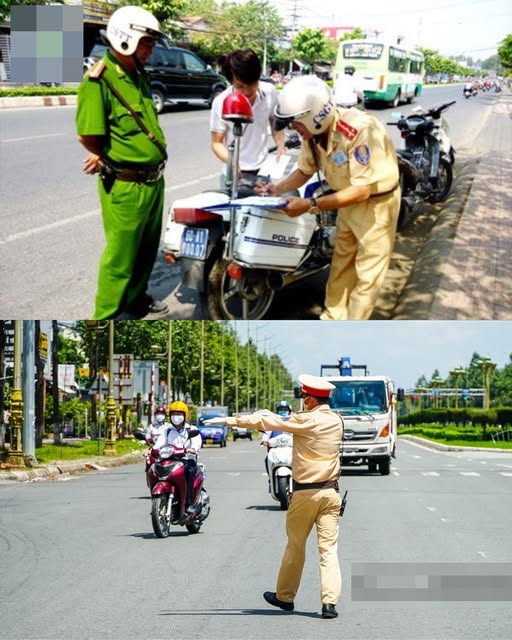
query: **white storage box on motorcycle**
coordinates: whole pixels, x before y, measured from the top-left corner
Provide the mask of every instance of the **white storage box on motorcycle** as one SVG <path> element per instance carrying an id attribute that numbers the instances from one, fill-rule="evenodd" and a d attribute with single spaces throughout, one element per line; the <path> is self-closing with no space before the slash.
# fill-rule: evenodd
<path id="1" fill-rule="evenodd" d="M 316 226 L 316 218 L 312 215 L 306 214 L 293 218 L 288 217 L 285 212 L 279 209 L 265 209 L 257 207 L 241 207 L 236 216 L 236 235 L 234 243 L 234 256 L 237 261 L 252 267 L 276 267 L 293 269 L 303 259 Z"/>

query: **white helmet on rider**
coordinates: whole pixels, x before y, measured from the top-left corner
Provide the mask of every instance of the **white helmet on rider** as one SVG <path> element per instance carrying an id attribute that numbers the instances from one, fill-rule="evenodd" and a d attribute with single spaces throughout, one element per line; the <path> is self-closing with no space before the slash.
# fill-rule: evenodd
<path id="1" fill-rule="evenodd" d="M 292 79 L 278 94 L 278 104 L 275 109 L 274 114 L 277 120 L 277 128 L 283 128 L 294 121 L 302 123 L 311 134 L 315 135 L 320 134 L 327 130 L 332 122 L 335 111 L 335 103 L 330 89 L 326 83 L 316 76 L 312 75 L 306 75 Z"/>
<path id="2" fill-rule="evenodd" d="M 163 37 L 159 22 L 150 12 L 138 6 L 123 6 L 115 11 L 111 16 L 107 26 L 106 35 L 112 48 L 119 53 L 124 55 L 129 56 L 134 54 L 141 38 L 148 37 L 158 40 Z"/>

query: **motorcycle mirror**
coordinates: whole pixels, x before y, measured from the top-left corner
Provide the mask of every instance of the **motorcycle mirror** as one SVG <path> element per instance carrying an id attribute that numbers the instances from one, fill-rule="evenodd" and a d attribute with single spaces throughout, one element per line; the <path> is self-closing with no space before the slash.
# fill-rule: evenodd
<path id="1" fill-rule="evenodd" d="M 296 386 L 298 387 L 294 387 L 294 398 L 299 399 L 302 397 L 302 387 L 300 386 Z"/>
<path id="2" fill-rule="evenodd" d="M 142 430 L 139 429 L 135 431 L 134 435 L 136 439 L 141 440 L 146 440 L 145 432 Z"/>

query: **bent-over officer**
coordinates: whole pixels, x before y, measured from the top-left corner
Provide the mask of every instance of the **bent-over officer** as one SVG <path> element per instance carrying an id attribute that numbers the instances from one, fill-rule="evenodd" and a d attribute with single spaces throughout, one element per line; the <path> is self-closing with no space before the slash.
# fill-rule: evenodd
<path id="1" fill-rule="evenodd" d="M 258 185 L 256 191 L 261 194 L 285 194 L 305 184 L 316 172 L 321 171 L 333 192 L 316 198 L 286 197 L 288 204 L 284 211 L 292 217 L 306 213 L 317 214 L 324 210 L 338 209 L 335 244 L 326 291 L 324 308 L 320 319 L 349 320 L 368 319 L 371 315 L 387 271 L 392 253 L 400 205 L 399 173 L 395 149 L 383 125 L 374 117 L 355 108 L 343 109 L 335 106 L 329 87 L 316 76 L 306 76 L 292 79 L 279 94 L 275 114 L 284 126 L 289 125 L 300 134 L 303 140 L 297 169 L 277 184 Z"/>
<path id="2" fill-rule="evenodd" d="M 164 191 L 163 171 L 167 157 L 166 144 L 152 100 L 149 79 L 142 67 L 152 52 L 155 42 L 163 36 L 158 22 L 150 12 L 135 6 L 125 6 L 115 11 L 109 19 L 106 34 L 110 47 L 105 56 L 89 70 L 79 88 L 76 121 L 79 142 L 90 152 L 84 162 L 84 171 L 89 174 L 100 173 L 99 190 L 106 244 L 100 263 L 94 319 L 113 318 L 125 312 L 142 318 L 147 314 L 164 314 L 168 309 L 164 303 L 152 299 L 146 292 L 149 279 L 157 254 L 161 231 Z"/>
<path id="3" fill-rule="evenodd" d="M 316 525 L 320 565 L 322 618 L 337 618 L 336 606 L 341 593 L 341 574 L 337 551 L 341 499 L 339 494 L 338 479 L 340 472 L 340 446 L 343 434 L 343 419 L 329 408 L 327 400 L 334 385 L 323 378 L 304 374 L 298 377 L 301 384 L 304 411 L 292 413 L 286 421 L 271 412 L 223 418 L 227 426 L 251 427 L 263 431 L 277 430 L 292 433 L 294 438 L 292 460 L 293 491 L 286 520 L 287 542 L 277 580 L 276 591 L 263 593 L 264 599 L 270 604 L 286 611 L 294 611 L 294 599 L 300 584 L 305 558 L 306 543 L 313 526 Z M 215 419 L 204 423 L 215 424 Z"/>

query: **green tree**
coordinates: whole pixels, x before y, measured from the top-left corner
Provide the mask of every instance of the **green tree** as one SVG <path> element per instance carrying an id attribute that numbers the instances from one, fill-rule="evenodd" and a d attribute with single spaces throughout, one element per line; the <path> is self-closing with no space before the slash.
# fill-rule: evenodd
<path id="1" fill-rule="evenodd" d="M 229 2 L 222 2 L 218 4 L 209 0 L 190 0 L 187 4 L 187 13 L 201 16 L 211 25 L 208 33 L 198 33 L 191 31 L 187 34 L 191 43 L 204 57 L 219 57 L 237 49 L 252 48 L 261 58 L 266 50 L 268 59 L 272 59 L 275 55 L 277 50 L 275 42 L 284 36 L 285 30 L 281 19 L 275 7 L 265 0 L 250 0 L 242 4 L 236 4 Z"/>
<path id="2" fill-rule="evenodd" d="M 506 36 L 506 37 L 500 44 L 498 51 L 499 60 L 506 71 L 510 73 L 512 70 L 512 34 L 511 34 Z"/>
<path id="3" fill-rule="evenodd" d="M 343 41 L 348 40 L 355 40 L 366 39 L 366 35 L 364 31 L 359 27 L 356 27 L 353 31 L 349 32 L 343 34 L 343 38 L 342 39 Z"/>
<path id="4" fill-rule="evenodd" d="M 297 57 L 311 64 L 315 62 L 327 59 L 329 50 L 325 36 L 321 29 L 315 29 L 307 28 L 297 34 L 292 42 L 292 47 L 294 54 Z"/>

